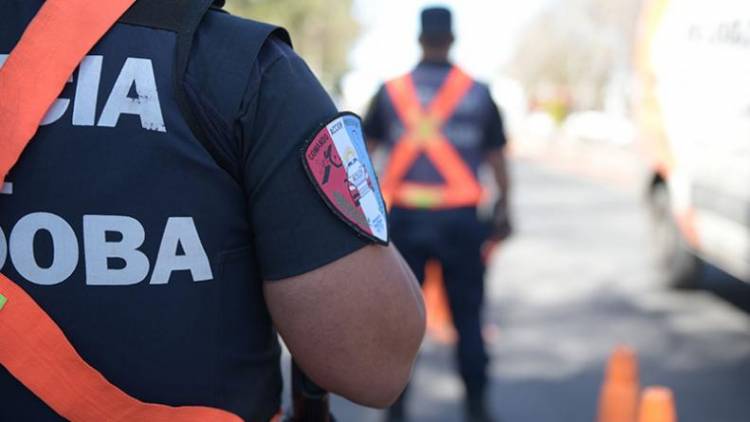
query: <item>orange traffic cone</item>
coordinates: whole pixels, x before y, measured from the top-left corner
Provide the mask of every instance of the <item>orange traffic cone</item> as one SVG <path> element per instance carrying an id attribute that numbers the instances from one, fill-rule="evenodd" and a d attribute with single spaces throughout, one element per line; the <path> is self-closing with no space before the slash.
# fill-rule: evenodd
<path id="1" fill-rule="evenodd" d="M 677 418 L 674 401 L 674 397 L 671 390 L 663 387 L 650 387 L 644 391 L 640 407 L 638 422 L 677 422 Z"/>
<path id="2" fill-rule="evenodd" d="M 431 261 L 427 263 L 425 271 L 425 280 L 423 284 L 423 292 L 425 301 L 427 317 L 427 330 L 429 335 L 437 341 L 444 344 L 451 344 L 455 342 L 457 337 L 455 329 L 452 323 L 452 317 L 450 311 L 443 281 L 442 268 L 439 262 L 435 261 Z"/>
<path id="3" fill-rule="evenodd" d="M 600 397 L 598 417 L 598 422 L 636 422 L 639 392 L 638 362 L 635 352 L 630 347 L 620 346 L 614 352 L 609 361 Z"/>

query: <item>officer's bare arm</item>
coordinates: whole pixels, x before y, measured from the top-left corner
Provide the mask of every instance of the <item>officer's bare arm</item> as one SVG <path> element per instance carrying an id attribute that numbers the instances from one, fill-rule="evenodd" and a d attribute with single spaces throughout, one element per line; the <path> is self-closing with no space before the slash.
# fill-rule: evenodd
<path id="1" fill-rule="evenodd" d="M 342 259 L 310 273 L 279 282 L 265 283 L 265 296 L 275 324 L 298 364 L 321 387 L 366 406 L 382 408 L 391 405 L 406 386 L 425 331 L 425 311 L 420 289 L 412 273 L 394 247 L 369 246 Z"/>

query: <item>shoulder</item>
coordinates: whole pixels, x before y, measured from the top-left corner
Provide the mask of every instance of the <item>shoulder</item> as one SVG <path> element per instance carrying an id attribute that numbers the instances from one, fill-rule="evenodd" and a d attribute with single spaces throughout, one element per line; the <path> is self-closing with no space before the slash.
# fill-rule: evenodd
<path id="1" fill-rule="evenodd" d="M 455 72 L 461 74 L 463 78 L 467 78 L 471 80 L 473 84 L 473 89 L 484 92 L 489 93 L 489 85 L 483 80 L 477 77 L 466 69 L 461 66 L 453 65 L 448 71 L 448 73 Z"/>
<path id="2" fill-rule="evenodd" d="M 204 70 L 212 70 L 219 71 L 225 76 L 247 75 L 252 69 L 262 52 L 269 50 L 289 55 L 293 54 L 291 47 L 291 42 L 286 31 L 278 27 L 248 19 L 238 17 L 222 11 L 211 10 L 206 15 L 197 31 L 191 56 L 191 64 L 203 65 Z"/>
<path id="3" fill-rule="evenodd" d="M 278 27 L 273 25 L 237 16 L 221 10 L 211 9 L 206 14 L 199 29 L 199 34 L 210 37 L 217 41 L 227 42 L 229 46 L 238 47 L 245 43 L 252 42 L 256 43 L 265 39 L 272 33 L 280 34 L 288 44 L 290 41 L 285 32 Z"/>
<path id="4" fill-rule="evenodd" d="M 389 100 L 394 90 L 400 90 L 409 83 L 414 84 L 415 82 L 414 78 L 415 74 L 415 71 L 412 71 L 399 75 L 387 80 L 380 85 L 377 92 L 377 98 L 384 100 Z"/>
<path id="5" fill-rule="evenodd" d="M 485 81 L 474 76 L 470 74 L 466 73 L 472 80 L 474 84 L 474 89 L 479 92 L 485 95 L 489 95 L 491 91 L 490 89 L 490 85 L 486 82 Z"/>
<path id="6" fill-rule="evenodd" d="M 483 92 L 483 93 L 490 94 L 490 85 L 487 83 L 483 81 L 475 79 L 474 82 L 477 88 Z"/>
<path id="7" fill-rule="evenodd" d="M 388 84 L 392 82 L 393 81 L 388 81 L 381 83 L 378 87 L 375 94 L 375 100 L 382 102 L 382 101 L 387 99 L 387 90 Z"/>
<path id="8" fill-rule="evenodd" d="M 268 65 L 277 60 L 294 56 L 288 36 L 284 30 L 264 23 L 238 17 L 222 11 L 211 10 L 206 15 L 195 36 L 185 82 L 199 95 L 201 101 L 213 105 L 222 117 L 236 117 L 242 108 L 244 96 L 250 91 L 257 90 L 264 70 Z"/>
<path id="9" fill-rule="evenodd" d="M 484 81 L 478 79 L 474 79 L 474 84 L 473 91 L 477 97 L 486 103 L 492 103 L 494 102 L 490 85 Z"/>
<path id="10" fill-rule="evenodd" d="M 381 90 L 386 90 L 389 85 L 406 81 L 410 79 L 413 79 L 416 72 L 416 68 L 415 70 L 405 73 L 399 75 L 385 81 L 381 86 Z"/>

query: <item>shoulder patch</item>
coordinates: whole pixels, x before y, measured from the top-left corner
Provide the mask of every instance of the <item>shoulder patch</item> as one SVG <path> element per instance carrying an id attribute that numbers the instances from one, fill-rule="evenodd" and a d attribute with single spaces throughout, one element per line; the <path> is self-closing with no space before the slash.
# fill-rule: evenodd
<path id="1" fill-rule="evenodd" d="M 305 145 L 302 158 L 307 174 L 329 208 L 360 235 L 374 242 L 385 245 L 389 244 L 389 236 L 386 207 L 378 183 L 374 169 L 368 154 L 363 134 L 361 119 L 353 113 L 342 113 L 323 126 Z"/>

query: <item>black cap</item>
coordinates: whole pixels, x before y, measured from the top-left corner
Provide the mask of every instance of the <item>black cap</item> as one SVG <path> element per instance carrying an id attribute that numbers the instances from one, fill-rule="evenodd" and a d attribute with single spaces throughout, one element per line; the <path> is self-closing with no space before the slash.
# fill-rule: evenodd
<path id="1" fill-rule="evenodd" d="M 452 23 L 452 14 L 450 10 L 444 7 L 431 7 L 423 10 L 421 15 L 422 31 L 421 36 L 427 38 L 445 38 L 453 36 Z"/>

